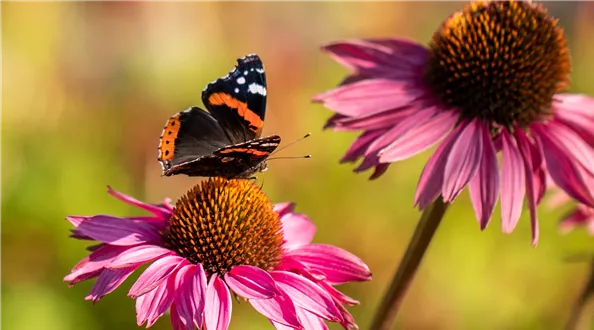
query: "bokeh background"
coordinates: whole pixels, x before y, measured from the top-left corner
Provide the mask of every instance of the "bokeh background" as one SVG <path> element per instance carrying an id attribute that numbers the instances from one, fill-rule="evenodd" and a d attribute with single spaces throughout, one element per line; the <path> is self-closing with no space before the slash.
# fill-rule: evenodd
<path id="1" fill-rule="evenodd" d="M 168 196 L 176 199 L 198 181 L 192 177 L 160 177 L 160 167 L 156 160 L 158 139 L 164 122 L 176 112 L 200 103 L 200 93 L 207 83 L 229 71 L 238 57 L 254 52 L 263 57 L 268 77 L 268 109 L 265 133 L 280 134 L 286 143 L 311 131 L 313 136 L 281 152 L 287 156 L 313 154 L 313 159 L 275 160 L 259 179 L 273 201 L 296 201 L 298 211 L 308 214 L 319 227 L 315 241 L 337 245 L 358 255 L 368 263 L 374 274 L 373 282 L 344 285 L 343 290 L 363 303 L 351 310 L 362 329 L 366 329 L 415 227 L 419 214 L 412 206 L 416 182 L 429 153 L 395 164 L 380 180 L 368 181 L 369 173 L 353 174 L 354 164 L 338 165 L 338 161 L 356 135 L 321 130 L 331 112 L 309 101 L 312 95 L 334 87 L 347 72 L 318 49 L 322 44 L 344 38 L 406 36 L 426 43 L 444 19 L 464 3 L 448 2 L 282 2 L 191 2 L 169 3 L 145 2 L 72 2 L 30 3 L 2 2 L 2 326 L 6 329 L 136 329 L 134 302 L 125 295 L 134 278 L 95 305 L 83 300 L 93 283 L 86 282 L 69 289 L 62 279 L 85 254 L 85 243 L 68 238 L 70 226 L 64 216 L 104 213 L 127 216 L 139 213 L 106 195 L 106 184 L 146 201 L 157 202 Z M 540 207 L 541 238 L 538 248 L 531 247 L 529 223 L 525 213 L 513 235 L 502 234 L 497 212 L 488 229 L 481 233 L 465 191 L 447 213 L 403 305 L 397 324 L 397 329 L 560 329 L 586 277 L 589 259 L 594 252 L 594 240 L 582 230 L 566 235 L 558 234 L 558 218 L 571 207 L 554 210 Z M 593 3 L 545 2 L 551 13 L 559 18 L 566 31 L 573 59 L 572 91 L 594 95 L 594 7 Z M 235 304 L 231 329 L 272 329 L 268 322 L 247 304 Z M 586 330 L 594 310 L 592 303 L 580 326 Z M 156 323 L 154 329 L 170 329 L 167 316 Z"/>

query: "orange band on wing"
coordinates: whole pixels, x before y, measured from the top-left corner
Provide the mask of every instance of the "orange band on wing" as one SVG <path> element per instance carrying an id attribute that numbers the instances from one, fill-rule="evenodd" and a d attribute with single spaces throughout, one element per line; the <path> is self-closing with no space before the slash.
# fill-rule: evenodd
<path id="1" fill-rule="evenodd" d="M 257 133 L 259 133 L 263 126 L 263 121 L 256 113 L 249 109 L 246 103 L 242 102 L 228 94 L 219 92 L 220 93 L 214 93 L 209 97 L 208 102 L 214 105 L 225 105 L 233 109 L 236 109 L 241 117 L 249 123 L 250 129 Z"/>
<path id="2" fill-rule="evenodd" d="M 217 153 L 222 154 L 227 154 L 236 152 L 245 153 L 257 156 L 266 156 L 270 154 L 269 152 L 257 150 L 258 149 L 238 148 L 231 148 L 227 149 L 221 150 Z"/>
<path id="3" fill-rule="evenodd" d="M 165 161 L 172 160 L 174 155 L 175 147 L 174 143 L 179 131 L 180 127 L 180 119 L 179 121 L 180 114 L 177 114 L 169 119 L 166 124 L 162 132 L 158 149 L 159 151 L 159 161 Z"/>

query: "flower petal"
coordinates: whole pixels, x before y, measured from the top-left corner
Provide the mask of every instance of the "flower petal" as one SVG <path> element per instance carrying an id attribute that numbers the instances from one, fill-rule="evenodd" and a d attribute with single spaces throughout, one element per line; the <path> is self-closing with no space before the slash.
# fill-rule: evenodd
<path id="1" fill-rule="evenodd" d="M 80 233 L 101 242 L 113 245 L 125 246 L 136 245 L 146 243 L 160 243 L 162 239 L 158 231 L 154 227 L 147 223 L 141 222 L 135 222 L 120 218 L 102 215 L 98 215 L 86 219 L 79 224 L 77 228 Z"/>
<path id="2" fill-rule="evenodd" d="M 470 196 L 481 230 L 485 229 L 490 220 L 498 198 L 499 192 L 499 172 L 497 158 L 490 134 L 489 128 L 482 124 L 479 124 L 479 132 L 482 136 L 483 145 L 482 149 L 483 153 L 477 174 L 470 180 L 469 185 Z"/>
<path id="3" fill-rule="evenodd" d="M 223 281 L 219 278 L 217 274 L 213 274 L 208 285 L 206 292 L 206 299 L 204 311 L 204 318 L 206 329 L 211 330 L 227 330 L 230 323 L 232 311 L 231 296 L 229 290 Z"/>
<path id="4" fill-rule="evenodd" d="M 332 296 L 335 300 L 339 302 L 350 306 L 358 305 L 361 303 L 351 297 L 350 297 L 343 293 L 324 281 L 318 281 L 317 284 Z"/>
<path id="5" fill-rule="evenodd" d="M 424 209 L 428 205 L 434 201 L 438 197 L 442 190 L 444 176 L 444 172 L 447 160 L 456 140 L 464 126 L 461 124 L 454 129 L 437 148 L 435 152 L 431 156 L 427 162 L 420 177 L 415 196 L 415 200 L 414 204 L 419 206 L 420 209 Z"/>
<path id="6" fill-rule="evenodd" d="M 532 240 L 533 246 L 536 246 L 539 238 L 539 230 L 536 209 L 537 192 L 534 187 L 533 176 L 534 171 L 532 167 L 532 163 L 531 144 L 528 138 L 521 129 L 515 129 L 515 135 L 518 146 L 523 159 L 526 178 L 526 194 L 531 218 Z"/>
<path id="7" fill-rule="evenodd" d="M 594 199 L 585 182 L 584 173 L 575 165 L 575 160 L 568 156 L 564 150 L 548 135 L 546 131 L 539 126 L 533 124 L 532 132 L 536 133 L 542 143 L 547 169 L 555 184 L 563 190 L 574 199 L 582 203 L 590 206 L 594 206 Z"/>
<path id="8" fill-rule="evenodd" d="M 101 272 L 91 290 L 88 296 L 85 297 L 85 300 L 91 300 L 95 303 L 99 301 L 102 297 L 112 292 L 120 286 L 140 265 L 126 268 L 122 268 L 115 270 L 106 269 Z"/>
<path id="9" fill-rule="evenodd" d="M 162 207 L 142 202 L 122 193 L 115 190 L 108 186 L 108 193 L 117 199 L 127 204 L 141 208 L 152 213 L 156 216 L 164 220 L 168 219 L 172 213 L 170 207 Z"/>
<path id="10" fill-rule="evenodd" d="M 175 255 L 175 252 L 171 251 L 171 250 L 154 245 L 148 245 L 144 244 L 146 245 L 141 245 L 130 248 L 123 252 L 114 259 L 107 267 L 108 269 L 126 268 L 137 265 L 141 265 L 145 263 L 149 262 L 166 255 Z"/>
<path id="11" fill-rule="evenodd" d="M 566 151 L 568 156 L 574 159 L 576 163 L 580 164 L 590 175 L 594 175 L 594 150 L 591 145 L 586 144 L 584 140 L 574 132 L 562 125 L 553 122 L 547 125 L 546 132 L 550 137 L 558 143 L 559 147 Z"/>
<path id="12" fill-rule="evenodd" d="M 269 299 L 250 299 L 248 300 L 254 309 L 274 323 L 276 323 L 298 329 L 303 329 L 296 314 L 295 306 L 286 293 L 280 290 L 281 293 Z"/>
<path id="13" fill-rule="evenodd" d="M 594 210 L 588 207 L 578 203 L 577 207 L 568 214 L 564 216 L 560 223 L 560 231 L 565 234 L 578 227 L 587 226 L 590 224 L 589 228 L 592 229 L 594 225 Z M 594 235 L 594 230 L 590 232 Z"/>
<path id="14" fill-rule="evenodd" d="M 422 104 L 418 103 L 414 103 L 397 109 L 392 109 L 367 116 L 357 117 L 352 117 L 344 116 L 340 119 L 334 119 L 332 127 L 334 131 L 356 131 L 363 130 L 367 131 L 384 130 L 394 126 L 404 119 L 421 111 L 426 107 Z"/>
<path id="15" fill-rule="evenodd" d="M 339 311 L 335 308 L 334 302 L 329 294 L 314 283 L 302 277 L 292 273 L 283 271 L 273 271 L 271 274 L 277 284 L 290 298 L 295 305 L 311 312 L 318 316 L 331 321 L 341 321 L 341 316 Z"/>
<path id="16" fill-rule="evenodd" d="M 479 131 L 479 122 L 476 120 L 468 123 L 457 138 L 448 157 L 444 172 L 444 181 L 442 191 L 444 202 L 452 202 L 458 195 L 461 191 L 475 175 L 481 161 L 483 142 L 483 136 Z"/>
<path id="17" fill-rule="evenodd" d="M 327 53 L 338 62 L 348 68 L 363 75 L 380 76 L 388 76 L 398 79 L 413 77 L 418 75 L 418 69 L 425 62 L 428 55 L 428 50 L 420 44 L 403 39 L 369 39 L 367 40 L 355 40 L 343 41 L 330 44 L 323 47 L 323 51 Z"/>
<path id="18" fill-rule="evenodd" d="M 70 285 L 80 282 L 79 278 L 84 277 L 88 274 L 93 274 L 96 276 L 120 254 L 128 249 L 128 247 L 115 246 L 109 245 L 103 245 L 95 250 L 88 256 L 83 259 L 72 269 L 71 273 L 64 278 L 64 281 L 75 282 Z"/>
<path id="19" fill-rule="evenodd" d="M 240 265 L 232 268 L 224 277 L 226 283 L 233 292 L 246 299 L 268 299 L 273 297 L 279 293 L 274 281 L 269 273 L 257 267 L 246 265 Z"/>
<path id="20" fill-rule="evenodd" d="M 502 155 L 503 159 L 502 163 L 501 184 L 501 211 L 502 229 L 504 233 L 511 233 L 517 224 L 521 214 L 525 192 L 525 187 L 526 181 L 523 161 L 518 148 L 515 144 L 507 130 L 501 131 Z"/>
<path id="21" fill-rule="evenodd" d="M 428 149 L 444 137 L 453 127 L 457 119 L 455 115 L 452 111 L 443 111 L 438 113 L 427 121 L 411 129 L 403 135 L 397 140 L 393 142 L 379 152 L 380 160 L 383 163 L 394 162 L 409 158 Z"/>
<path id="22" fill-rule="evenodd" d="M 175 292 L 174 288 L 175 276 L 170 276 L 167 280 L 162 282 L 155 288 L 151 291 L 139 297 L 136 302 L 137 318 L 137 323 L 140 327 L 146 320 L 147 323 L 146 328 L 151 327 L 157 320 L 160 317 L 167 311 L 173 302 Z"/>
<path id="23" fill-rule="evenodd" d="M 344 250 L 334 246 L 323 244 L 311 244 L 292 249 L 288 249 L 284 255 L 293 258 L 297 261 L 314 270 L 322 272 L 330 283 L 337 284 L 353 281 L 367 281 L 371 279 L 371 273 L 368 267 L 362 260 L 350 253 Z"/>
<path id="24" fill-rule="evenodd" d="M 312 241 L 316 231 L 316 227 L 310 219 L 306 215 L 299 213 L 287 213 L 279 219 L 282 221 L 284 241 L 283 246 L 287 248 L 292 247 L 309 244 Z"/>
<path id="25" fill-rule="evenodd" d="M 279 217 L 281 217 L 287 213 L 293 212 L 295 205 L 295 203 L 285 202 L 281 203 L 277 203 L 273 205 L 273 211 L 279 214 Z"/>
<path id="26" fill-rule="evenodd" d="M 159 285 L 171 275 L 178 267 L 182 266 L 186 263 L 185 259 L 178 256 L 166 256 L 157 260 L 145 270 L 134 284 L 129 291 L 128 296 L 130 296 L 134 299 L 152 290 Z"/>
<path id="27" fill-rule="evenodd" d="M 371 143 L 378 137 L 385 133 L 386 130 L 376 130 L 372 131 L 366 131 L 363 133 L 354 141 L 340 161 L 341 163 L 352 162 L 356 161 L 360 157 L 364 156 Z"/>
<path id="28" fill-rule="evenodd" d="M 170 320 L 172 325 L 172 329 L 175 330 L 194 330 L 194 327 L 192 323 L 184 323 L 184 322 L 178 313 L 178 309 L 176 303 L 174 302 L 171 307 L 170 312 Z"/>
<path id="29" fill-rule="evenodd" d="M 350 84 L 341 86 L 319 95 L 314 98 L 315 101 L 322 102 L 324 106 L 340 114 L 354 117 L 359 116 L 363 117 L 373 115 L 387 110 L 396 109 L 407 106 L 413 101 L 423 95 L 424 91 L 419 87 L 411 83 L 407 82 L 396 81 L 388 79 L 369 79 Z"/>

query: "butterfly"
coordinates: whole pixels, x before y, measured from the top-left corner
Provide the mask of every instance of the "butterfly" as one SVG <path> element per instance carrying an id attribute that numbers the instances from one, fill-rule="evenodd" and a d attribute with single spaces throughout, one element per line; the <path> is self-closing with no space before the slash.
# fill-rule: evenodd
<path id="1" fill-rule="evenodd" d="M 258 55 L 251 54 L 237 60 L 237 65 L 226 75 L 208 84 L 202 92 L 202 100 L 208 111 L 196 107 L 192 107 L 171 117 L 167 122 L 160 136 L 158 161 L 160 162 L 163 176 L 183 174 L 190 176 L 237 178 L 247 178 L 267 169 L 266 159 L 279 146 L 281 138 L 277 135 L 261 137 L 265 114 L 267 87 L 263 64 Z"/>

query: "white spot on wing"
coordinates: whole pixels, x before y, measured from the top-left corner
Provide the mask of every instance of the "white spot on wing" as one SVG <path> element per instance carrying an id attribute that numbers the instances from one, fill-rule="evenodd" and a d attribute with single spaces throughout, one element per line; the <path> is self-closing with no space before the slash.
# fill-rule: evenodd
<path id="1" fill-rule="evenodd" d="M 259 94 L 263 96 L 266 96 L 266 88 L 263 86 L 256 83 L 253 83 L 249 85 L 249 92 L 253 94 Z"/>
<path id="2" fill-rule="evenodd" d="M 238 84 L 242 85 L 245 84 L 246 80 L 244 77 L 238 77 L 240 78 L 236 78 L 238 79 L 236 80 Z"/>
<path id="3" fill-rule="evenodd" d="M 239 93 L 239 88 L 235 88 L 234 91 L 235 93 Z"/>
<path id="4" fill-rule="evenodd" d="M 264 73 L 264 69 L 256 68 L 256 72 L 261 73 L 261 74 Z"/>
<path id="5" fill-rule="evenodd" d="M 248 71 L 246 71 L 248 70 L 244 71 L 243 75 L 246 76 L 248 75 Z"/>

